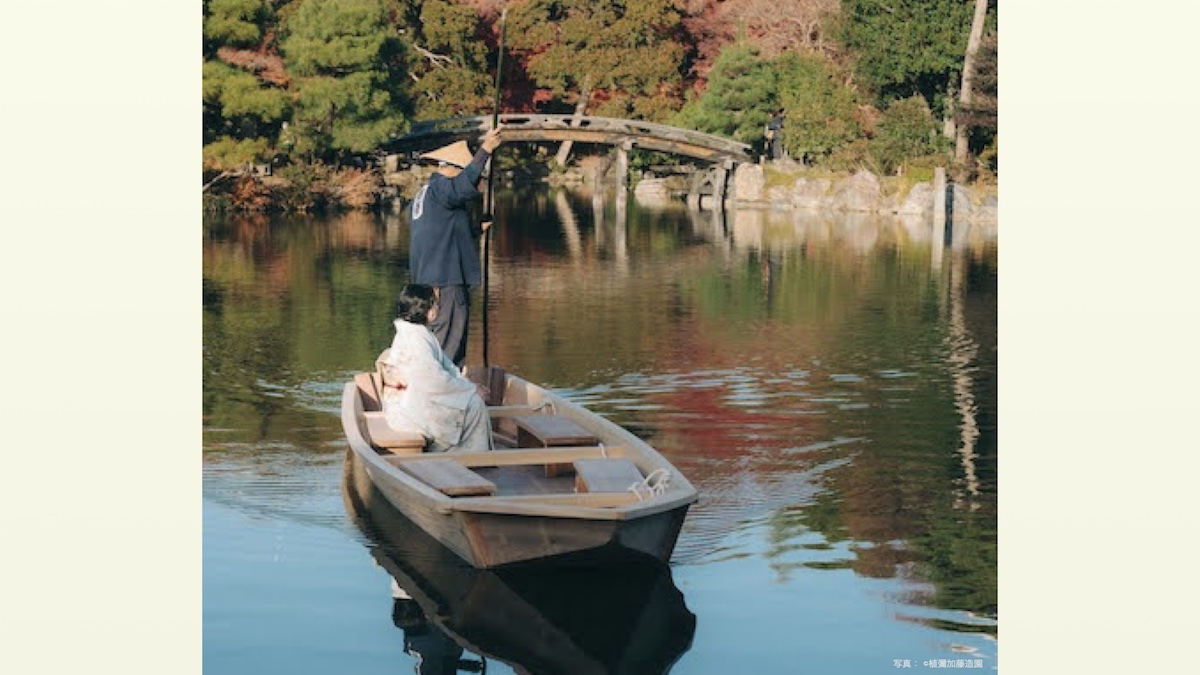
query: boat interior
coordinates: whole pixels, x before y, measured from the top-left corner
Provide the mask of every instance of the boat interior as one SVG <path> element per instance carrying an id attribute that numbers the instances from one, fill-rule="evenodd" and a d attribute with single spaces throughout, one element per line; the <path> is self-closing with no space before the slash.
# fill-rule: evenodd
<path id="1" fill-rule="evenodd" d="M 613 444 L 613 438 L 604 439 L 602 430 L 585 428 L 576 418 L 561 414 L 539 388 L 508 377 L 501 367 L 469 368 L 466 375 L 485 386 L 492 429 L 494 452 L 425 453 L 425 439 L 419 435 L 400 432 L 389 426 L 381 406 L 381 379 L 379 373 L 360 373 L 353 378 L 361 408 L 359 431 L 380 457 L 431 488 L 453 498 L 511 498 L 567 506 L 616 507 L 643 501 L 664 491 L 670 473 L 634 449 Z"/>

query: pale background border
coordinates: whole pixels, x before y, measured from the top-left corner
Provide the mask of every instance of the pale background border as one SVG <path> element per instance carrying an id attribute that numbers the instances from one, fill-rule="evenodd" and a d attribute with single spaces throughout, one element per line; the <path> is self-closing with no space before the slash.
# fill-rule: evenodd
<path id="1" fill-rule="evenodd" d="M 5 430 L 14 431 L 0 469 L 0 503 L 4 532 L 0 672 L 202 672 L 201 419 L 200 4 L 139 0 L 114 4 L 70 0 L 50 4 L 4 3 L 0 10 L 4 161 L 0 165 L 4 241 L 0 283 L 4 311 Z M 1196 430 L 1197 330 L 1197 153 L 1194 29 L 1197 12 L 1187 3 L 1152 0 L 1130 7 L 1120 3 L 1042 1 L 1005 4 L 1001 61 L 1004 176 L 1000 212 L 1001 659 L 1007 672 L 1175 671 L 1189 663 L 1196 592 L 1184 546 L 1195 531 Z M 154 370 L 155 396 L 140 398 L 151 381 L 136 376 Z"/>

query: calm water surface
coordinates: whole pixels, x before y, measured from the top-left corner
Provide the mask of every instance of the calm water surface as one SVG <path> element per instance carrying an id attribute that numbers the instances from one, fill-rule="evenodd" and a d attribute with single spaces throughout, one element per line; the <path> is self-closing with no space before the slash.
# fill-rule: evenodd
<path id="1" fill-rule="evenodd" d="M 615 205 L 562 191 L 500 195 L 491 247 L 487 343 L 490 362 L 550 387 L 635 431 L 671 460 L 700 490 L 669 566 L 494 574 L 466 569 L 379 502 L 347 456 L 338 413 L 342 385 L 391 342 L 391 303 L 408 276 L 405 214 L 207 219 L 204 234 L 203 657 L 207 673 L 455 673 L 875 673 L 936 667 L 997 669 L 996 245 L 993 235 L 966 232 L 938 253 L 923 222 L 761 212 L 705 213 Z M 483 359 L 482 292 L 476 292 L 471 340 L 472 361 Z"/>

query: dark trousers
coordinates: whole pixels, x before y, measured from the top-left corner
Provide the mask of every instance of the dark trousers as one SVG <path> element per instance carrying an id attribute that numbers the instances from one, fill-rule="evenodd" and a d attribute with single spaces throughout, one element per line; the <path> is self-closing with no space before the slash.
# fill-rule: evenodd
<path id="1" fill-rule="evenodd" d="M 439 286 L 438 314 L 437 319 L 428 326 L 438 340 L 443 350 L 460 369 L 466 363 L 470 308 L 469 304 L 469 287 L 464 285 Z"/>

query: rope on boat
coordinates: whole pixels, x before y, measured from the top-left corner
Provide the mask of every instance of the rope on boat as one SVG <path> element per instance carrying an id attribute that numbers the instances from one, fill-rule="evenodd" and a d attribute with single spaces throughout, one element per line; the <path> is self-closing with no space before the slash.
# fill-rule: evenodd
<path id="1" fill-rule="evenodd" d="M 640 501 L 662 495 L 668 489 L 670 473 L 667 469 L 659 468 L 653 471 L 643 479 L 632 484 L 627 490 L 634 492 Z"/>

